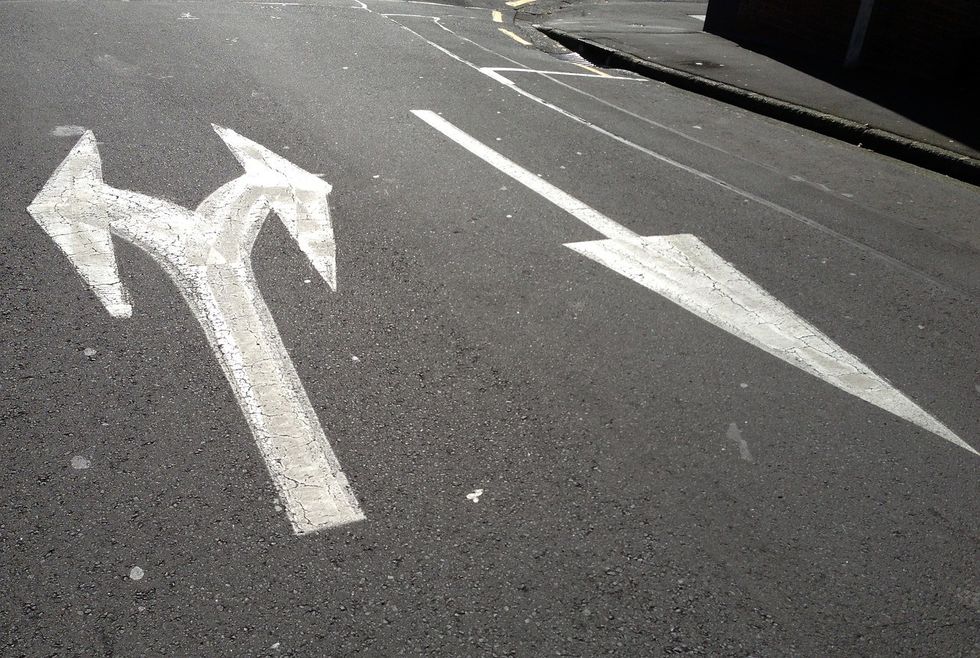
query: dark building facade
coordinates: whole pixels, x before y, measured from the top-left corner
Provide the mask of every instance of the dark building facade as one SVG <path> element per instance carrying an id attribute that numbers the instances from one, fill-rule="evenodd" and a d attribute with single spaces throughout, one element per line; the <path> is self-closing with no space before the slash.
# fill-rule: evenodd
<path id="1" fill-rule="evenodd" d="M 923 78 L 964 79 L 977 80 L 980 61 L 980 0 L 786 0 L 709 0 L 705 30 L 720 35 L 749 47 L 807 59 L 831 67 L 860 67 Z"/>

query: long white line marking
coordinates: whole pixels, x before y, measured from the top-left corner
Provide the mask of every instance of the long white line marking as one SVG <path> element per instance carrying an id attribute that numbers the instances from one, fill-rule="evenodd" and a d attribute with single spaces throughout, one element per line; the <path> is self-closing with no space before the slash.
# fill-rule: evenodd
<path id="1" fill-rule="evenodd" d="M 460 8 L 460 5 L 445 4 L 445 3 L 428 2 L 419 0 L 375 0 L 378 1 L 401 2 L 407 2 L 410 4 L 428 5 L 433 6 L 438 6 L 450 8 Z"/>
<path id="2" fill-rule="evenodd" d="M 915 424 L 968 451 L 978 454 L 973 448 L 863 363 L 752 281 L 695 236 L 689 234 L 643 237 L 616 222 L 502 155 L 431 111 L 412 110 L 413 114 L 456 143 L 605 236 L 606 240 L 572 243 L 566 246 L 606 266 L 657 293 L 714 325 L 778 358 L 855 396 Z"/>
<path id="3" fill-rule="evenodd" d="M 393 13 L 384 13 L 380 15 L 386 18 L 398 17 L 405 18 L 424 18 L 437 21 L 442 17 L 419 14 Z M 482 18 L 478 16 L 454 16 L 453 19 L 466 20 L 482 20 Z"/>
<path id="4" fill-rule="evenodd" d="M 590 122 L 519 87 L 512 81 L 498 73 L 496 67 L 485 67 L 480 70 L 490 77 L 511 88 L 518 93 L 564 116 L 622 144 L 647 155 L 659 161 L 688 173 L 805 225 L 817 231 L 841 241 L 886 263 L 931 284 L 949 290 L 948 284 L 926 274 L 876 249 L 826 226 L 804 215 L 734 185 L 713 175 L 680 162 L 660 153 L 647 148 Z"/>
<path id="5" fill-rule="evenodd" d="M 526 68 L 498 67 L 487 68 L 486 70 L 477 68 L 484 74 L 488 71 L 492 71 L 496 73 L 503 72 L 525 73 L 536 74 L 544 76 L 561 76 L 591 78 L 599 78 L 637 82 L 645 82 L 643 78 L 620 76 L 614 76 L 588 66 L 572 62 L 569 62 L 591 72 L 592 73 L 581 73 L 569 71 L 542 70 Z"/>
<path id="6" fill-rule="evenodd" d="M 275 212 L 322 278 L 336 289 L 335 248 L 327 201 L 330 185 L 233 131 L 215 126 L 216 131 L 246 172 L 214 191 L 193 212 L 157 198 L 107 186 L 103 181 L 101 161 L 93 132 L 86 131 L 27 210 L 63 251 L 112 316 L 129 318 L 132 310 L 118 272 L 110 233 L 146 251 L 171 277 L 197 318 L 230 384 L 281 497 L 295 533 L 302 534 L 363 519 L 363 513 L 328 442 L 255 281 L 251 264 L 251 251 L 256 237 L 269 212 Z"/>
<path id="7" fill-rule="evenodd" d="M 526 186 L 603 235 L 610 237 L 628 238 L 635 237 L 635 233 L 619 224 L 500 154 L 469 135 L 433 112 L 426 110 L 412 110 L 412 113 L 494 167 Z"/>
<path id="8" fill-rule="evenodd" d="M 421 35 L 404 24 L 393 21 L 402 28 L 441 52 L 459 62 L 492 78 L 521 95 L 622 144 L 720 187 L 796 221 L 846 244 L 912 276 L 939 288 L 962 293 L 954 287 L 868 245 L 847 236 L 810 218 L 737 187 L 718 178 L 639 145 L 588 121 L 521 88 L 517 84 L 497 72 L 503 70 L 537 73 L 558 84 L 563 84 L 546 73 L 532 70 L 520 62 L 490 49 L 468 38 L 458 34 L 435 19 L 435 23 L 443 30 L 486 52 L 524 68 L 518 69 L 506 69 L 502 67 L 480 67 Z M 643 119 L 649 123 L 663 127 L 656 123 Z M 700 141 L 683 135 L 692 141 Z"/>

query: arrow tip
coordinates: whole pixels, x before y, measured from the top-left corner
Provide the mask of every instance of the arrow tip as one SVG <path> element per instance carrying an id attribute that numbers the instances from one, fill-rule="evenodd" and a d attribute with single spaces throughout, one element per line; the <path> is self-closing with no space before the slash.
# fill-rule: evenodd
<path id="1" fill-rule="evenodd" d="M 262 183 L 279 187 L 287 187 L 321 195 L 328 195 L 332 189 L 329 183 L 290 162 L 267 148 L 241 135 L 233 130 L 212 123 L 214 130 L 239 162 L 247 174 L 255 177 Z"/>
<path id="2" fill-rule="evenodd" d="M 102 183 L 102 167 L 96 139 L 92 131 L 86 130 L 69 153 L 56 169 L 28 208 L 32 213 L 36 210 L 65 202 L 65 192 L 93 186 Z"/>
<path id="3" fill-rule="evenodd" d="M 132 307 L 128 302 L 125 288 L 119 278 L 105 209 L 96 200 L 99 189 L 103 185 L 101 163 L 96 139 L 92 131 L 85 131 L 69 153 L 57 168 L 27 209 L 38 224 L 62 250 L 105 308 L 113 317 L 127 318 L 132 316 Z"/>
<path id="4" fill-rule="evenodd" d="M 650 289 L 723 330 L 838 388 L 916 425 L 976 455 L 980 455 L 975 449 L 863 363 L 744 275 L 695 236 L 687 234 L 570 243 L 566 246 Z"/>

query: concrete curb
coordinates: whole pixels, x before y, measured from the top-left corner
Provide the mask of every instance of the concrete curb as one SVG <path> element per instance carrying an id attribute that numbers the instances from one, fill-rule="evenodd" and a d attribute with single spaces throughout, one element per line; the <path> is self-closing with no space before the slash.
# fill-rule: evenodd
<path id="1" fill-rule="evenodd" d="M 721 82 L 662 65 L 558 29 L 534 24 L 537 30 L 596 64 L 604 66 L 632 71 L 641 75 L 822 134 L 980 186 L 980 160 L 930 144 L 912 139 L 881 129 Z"/>

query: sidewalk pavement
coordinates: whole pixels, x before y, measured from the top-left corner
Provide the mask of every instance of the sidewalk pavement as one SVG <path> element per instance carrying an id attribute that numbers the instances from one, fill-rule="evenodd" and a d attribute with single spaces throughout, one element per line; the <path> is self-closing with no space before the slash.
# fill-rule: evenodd
<path id="1" fill-rule="evenodd" d="M 977 105 L 962 94 L 971 94 L 948 84 L 931 86 L 925 81 L 888 80 L 867 72 L 828 72 L 779 61 L 702 30 L 707 2 L 668 2 L 616 0 L 594 4 L 542 1 L 521 6 L 516 19 L 533 23 L 541 32 L 599 65 L 625 69 L 859 145 L 976 184 L 980 186 L 980 129 L 976 128 L 978 114 L 968 115 Z"/>

